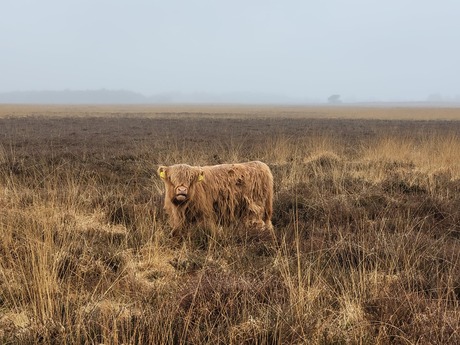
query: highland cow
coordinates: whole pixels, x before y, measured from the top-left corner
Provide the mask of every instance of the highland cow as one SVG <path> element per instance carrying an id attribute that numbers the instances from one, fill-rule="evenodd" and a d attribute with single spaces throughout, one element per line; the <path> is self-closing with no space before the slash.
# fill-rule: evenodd
<path id="1" fill-rule="evenodd" d="M 158 171 L 159 176 L 163 179 L 165 186 L 164 208 L 169 217 L 169 223 L 174 230 L 180 229 L 190 225 L 196 224 L 210 228 L 222 225 L 241 225 L 247 228 L 266 229 L 272 229 L 271 219 L 273 210 L 273 177 L 269 168 L 265 163 L 255 161 L 246 163 L 234 164 L 224 164 L 212 166 L 204 166 L 200 167 L 181 164 L 169 166 L 159 166 Z"/>

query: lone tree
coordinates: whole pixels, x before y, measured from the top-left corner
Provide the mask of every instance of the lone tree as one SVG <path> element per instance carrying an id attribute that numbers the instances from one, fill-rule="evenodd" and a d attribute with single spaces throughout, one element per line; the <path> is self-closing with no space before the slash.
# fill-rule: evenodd
<path id="1" fill-rule="evenodd" d="M 328 97 L 328 102 L 332 104 L 339 104 L 343 102 L 340 99 L 340 95 L 336 94 L 334 94 Z"/>

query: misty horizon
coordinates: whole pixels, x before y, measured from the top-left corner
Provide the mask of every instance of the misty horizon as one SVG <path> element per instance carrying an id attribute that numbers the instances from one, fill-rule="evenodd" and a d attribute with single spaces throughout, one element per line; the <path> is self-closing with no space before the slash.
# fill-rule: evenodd
<path id="1" fill-rule="evenodd" d="M 169 2 L 137 0 L 130 2 L 115 0 L 67 2 L 48 0 L 37 2 L 18 0 L 3 3 L 0 30 L 2 57 L 0 65 L 0 93 L 85 91 L 110 90 L 126 90 L 150 98 L 205 100 L 248 102 L 252 99 L 267 102 L 327 103 L 330 95 L 338 94 L 342 102 L 457 102 L 460 97 L 460 47 L 457 43 L 460 37 L 459 2 L 447 0 L 441 4 L 426 0 L 391 1 L 374 3 L 359 0 L 312 3 L 293 0 L 284 1 L 218 2 L 203 0 L 188 2 L 173 0 Z"/>
<path id="2" fill-rule="evenodd" d="M 166 92 L 150 95 L 146 95 L 139 92 L 124 89 L 116 90 L 105 89 L 93 90 L 76 90 L 67 89 L 63 90 L 20 91 L 0 92 L 0 104 L 262 104 L 273 105 L 332 104 L 350 104 L 373 103 L 378 104 L 405 103 L 409 104 L 414 103 L 447 104 L 458 106 L 460 102 L 460 96 L 450 98 L 446 98 L 439 94 L 428 95 L 425 99 L 359 99 L 355 98 L 351 99 L 342 98 L 341 94 L 334 94 L 325 99 L 303 98 L 304 99 L 288 97 L 284 95 L 276 94 L 245 92 L 214 93 L 198 92 L 193 93 L 171 92 Z"/>

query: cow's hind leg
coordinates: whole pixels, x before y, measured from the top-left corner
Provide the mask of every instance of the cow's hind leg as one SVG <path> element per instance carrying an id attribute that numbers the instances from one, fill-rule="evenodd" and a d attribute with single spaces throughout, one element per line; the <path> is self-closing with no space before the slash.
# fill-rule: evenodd
<path id="1" fill-rule="evenodd" d="M 262 231 L 271 229 L 271 221 L 268 222 L 264 221 L 264 208 L 255 204 L 250 204 L 252 205 L 248 208 L 248 212 L 245 218 L 245 224 L 246 228 L 251 229 Z"/>

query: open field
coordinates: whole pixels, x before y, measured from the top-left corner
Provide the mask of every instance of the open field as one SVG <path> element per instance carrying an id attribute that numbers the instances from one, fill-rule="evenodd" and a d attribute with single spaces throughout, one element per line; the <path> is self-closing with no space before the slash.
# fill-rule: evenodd
<path id="1" fill-rule="evenodd" d="M 245 107 L 201 106 L 154 107 L 140 106 L 0 106 L 0 343 L 5 344 L 455 344 L 460 342 L 460 108 Z M 223 229 L 223 234 L 212 234 L 203 229 L 172 236 L 162 208 L 162 183 L 155 173 L 158 165 L 184 162 L 195 165 L 206 165 L 262 159 L 271 167 L 275 179 L 274 233 L 259 233 L 235 227 Z"/>
<path id="2" fill-rule="evenodd" d="M 74 106 L 56 105 L 52 106 L 46 105 L 8 105 L 2 104 L 0 108 L 0 118 L 37 116 L 42 117 L 60 117 L 64 116 L 79 117 L 153 117 L 157 118 L 184 117 L 216 118 L 216 116 L 220 118 L 294 118 L 300 119 L 313 118 L 330 119 L 411 120 L 460 120 L 460 107 L 440 107 L 416 105 L 408 106 L 393 104 L 378 106 L 337 106 L 264 106 L 187 105 L 161 105 L 151 106 L 143 105 L 109 106 L 100 105 Z"/>

